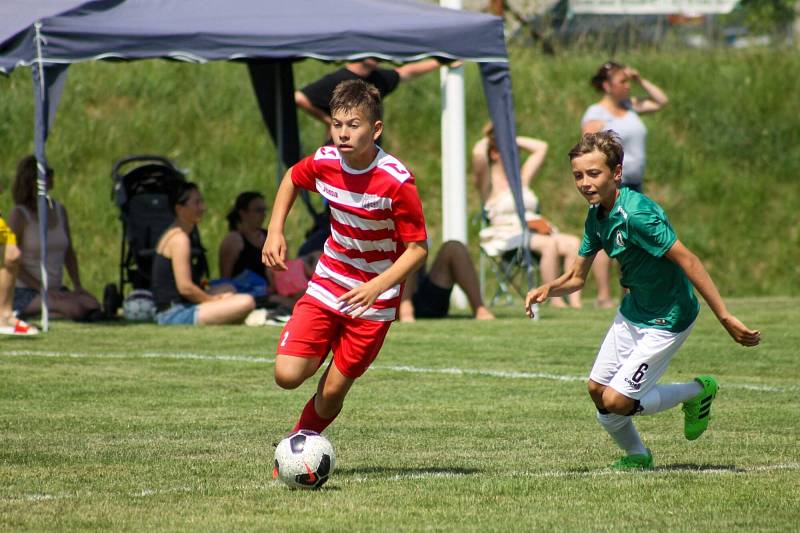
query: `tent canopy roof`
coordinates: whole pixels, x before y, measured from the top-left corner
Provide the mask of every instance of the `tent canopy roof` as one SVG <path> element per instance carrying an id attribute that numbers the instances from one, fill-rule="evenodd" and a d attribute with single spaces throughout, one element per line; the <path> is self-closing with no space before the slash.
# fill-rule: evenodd
<path id="1" fill-rule="evenodd" d="M 95 59 L 138 59 L 163 57 L 196 62 L 251 58 L 287 59 L 309 57 L 327 60 L 355 59 L 371 56 L 405 62 L 429 56 L 485 62 L 503 62 L 507 59 L 502 19 L 491 15 L 450 9 L 408 0 L 377 1 L 373 0 L 306 0 L 291 2 L 280 0 L 228 0 L 223 4 L 206 0 L 98 0 L 92 1 L 60 0 L 4 0 L 0 5 L 0 71 L 9 73 L 18 65 L 29 65 L 37 58 L 35 22 L 41 22 L 40 30 L 43 61 L 47 64 L 71 63 Z"/>

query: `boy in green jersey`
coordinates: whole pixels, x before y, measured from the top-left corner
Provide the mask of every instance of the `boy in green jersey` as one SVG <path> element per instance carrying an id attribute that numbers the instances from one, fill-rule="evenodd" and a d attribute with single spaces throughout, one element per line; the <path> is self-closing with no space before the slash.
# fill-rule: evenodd
<path id="1" fill-rule="evenodd" d="M 566 295 L 583 287 L 595 255 L 601 249 L 621 263 L 621 283 L 628 291 L 600 348 L 590 375 L 588 391 L 597 408 L 599 422 L 627 455 L 610 466 L 617 469 L 644 469 L 653 467 L 652 453 L 643 444 L 632 421 L 632 416 L 655 414 L 683 403 L 685 437 L 692 441 L 707 429 L 711 404 L 719 387 L 712 376 L 699 376 L 687 384 L 657 384 L 671 359 L 688 336 L 699 312 L 699 304 L 694 292 L 695 287 L 733 339 L 744 346 L 756 346 L 760 340 L 760 332 L 747 327 L 728 311 L 714 283 L 698 258 L 679 241 L 661 207 L 647 197 L 631 189 L 620 188 L 623 157 L 622 145 L 614 131 L 585 134 L 569 154 L 576 186 L 590 204 L 578 259 L 564 275 L 529 292 L 525 302 L 527 314 L 533 318 L 532 305 L 552 297 Z"/>

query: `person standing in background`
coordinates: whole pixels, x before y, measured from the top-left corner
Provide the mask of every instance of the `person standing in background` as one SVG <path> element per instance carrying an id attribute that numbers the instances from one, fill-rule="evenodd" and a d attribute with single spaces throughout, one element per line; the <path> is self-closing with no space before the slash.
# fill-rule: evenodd
<path id="1" fill-rule="evenodd" d="M 650 81 L 642 77 L 636 69 L 613 61 L 602 64 L 590 81 L 591 85 L 603 95 L 600 100 L 586 109 L 581 121 L 581 134 L 612 130 L 619 135 L 625 151 L 625 163 L 623 169 L 621 186 L 643 192 L 642 186 L 646 161 L 646 150 L 647 128 L 638 115 L 657 112 L 668 104 L 668 98 L 663 90 Z M 609 259 L 602 250 L 595 259 L 596 268 L 595 273 L 598 287 L 597 306 L 603 308 L 612 308 L 616 305 L 611 296 L 609 271 L 611 264 Z M 643 98 L 630 96 L 632 81 L 640 85 L 648 95 Z"/>

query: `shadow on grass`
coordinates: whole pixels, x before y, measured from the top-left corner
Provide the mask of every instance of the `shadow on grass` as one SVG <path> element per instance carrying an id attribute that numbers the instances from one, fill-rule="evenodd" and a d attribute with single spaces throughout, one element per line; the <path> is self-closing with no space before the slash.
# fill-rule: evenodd
<path id="1" fill-rule="evenodd" d="M 656 466 L 653 471 L 664 472 L 668 472 L 672 471 L 679 472 L 721 472 L 746 473 L 747 470 L 740 468 L 735 465 L 700 464 L 671 464 L 673 465 Z"/>
<path id="2" fill-rule="evenodd" d="M 374 475 L 381 478 L 387 478 L 398 477 L 402 478 L 421 477 L 436 477 L 467 476 L 481 473 L 481 470 L 472 468 L 461 468 L 457 467 L 449 468 L 405 468 L 401 467 L 395 468 L 380 467 L 377 466 L 373 467 L 347 468 L 337 469 L 336 474 L 339 476 L 357 476 Z"/>
<path id="3" fill-rule="evenodd" d="M 657 466 L 651 470 L 640 470 L 634 469 L 629 472 L 675 472 L 718 473 L 724 472 L 737 473 L 745 473 L 748 471 L 733 465 L 703 464 L 673 464 L 669 465 Z M 580 475 L 581 474 L 595 474 L 599 472 L 613 472 L 613 470 L 606 468 L 599 470 L 593 469 L 589 467 L 578 467 L 580 468 L 568 469 L 564 473 Z M 625 472 L 623 469 L 618 472 Z"/>

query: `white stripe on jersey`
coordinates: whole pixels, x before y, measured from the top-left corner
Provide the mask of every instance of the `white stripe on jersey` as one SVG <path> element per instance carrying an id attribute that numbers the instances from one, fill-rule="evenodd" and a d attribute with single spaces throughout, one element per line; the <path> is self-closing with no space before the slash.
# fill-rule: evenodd
<path id="1" fill-rule="evenodd" d="M 388 252 L 395 252 L 397 248 L 397 244 L 393 239 L 371 240 L 365 240 L 348 237 L 339 233 L 331 227 L 331 234 L 334 241 L 345 248 L 352 250 L 357 250 L 361 252 L 377 251 Z"/>
<path id="2" fill-rule="evenodd" d="M 335 271 L 324 265 L 322 261 L 318 261 L 315 272 L 319 277 L 331 279 L 339 285 L 343 287 L 348 291 L 359 286 L 364 285 L 362 281 L 350 278 Z M 400 296 L 400 284 L 397 284 L 392 287 L 380 295 L 376 300 L 386 300 L 398 297 Z"/>
<path id="3" fill-rule="evenodd" d="M 386 154 L 379 160 L 377 167 L 393 176 L 394 178 L 403 183 L 412 176 L 411 174 L 401 162 L 393 156 Z"/>
<path id="4" fill-rule="evenodd" d="M 336 160 L 340 160 L 340 154 L 337 148 L 330 146 L 322 146 L 316 150 L 314 159 L 317 160 L 323 159 Z"/>
<path id="5" fill-rule="evenodd" d="M 392 266 L 393 262 L 388 259 L 373 262 L 369 262 L 362 258 L 352 258 L 346 255 L 339 253 L 332 249 L 326 240 L 323 253 L 327 256 L 365 272 L 379 274 L 383 272 Z"/>
<path id="6" fill-rule="evenodd" d="M 336 310 L 339 310 L 344 307 L 343 302 L 338 301 L 337 297 L 321 286 L 313 282 L 309 282 L 306 294 L 318 300 L 326 306 Z M 380 321 L 391 321 L 395 319 L 396 313 L 396 308 L 391 308 L 381 309 L 371 308 L 364 312 L 359 318 Z"/>
<path id="7" fill-rule="evenodd" d="M 394 230 L 395 226 L 392 219 L 373 220 L 360 217 L 337 209 L 332 206 L 330 208 L 330 212 L 333 219 L 342 224 L 359 229 L 368 230 Z"/>
<path id="8" fill-rule="evenodd" d="M 392 199 L 388 197 L 383 197 L 376 195 L 367 193 L 363 194 L 356 193 L 335 187 L 317 178 L 316 181 L 316 190 L 330 202 L 371 211 L 378 210 L 391 210 L 392 204 Z"/>

